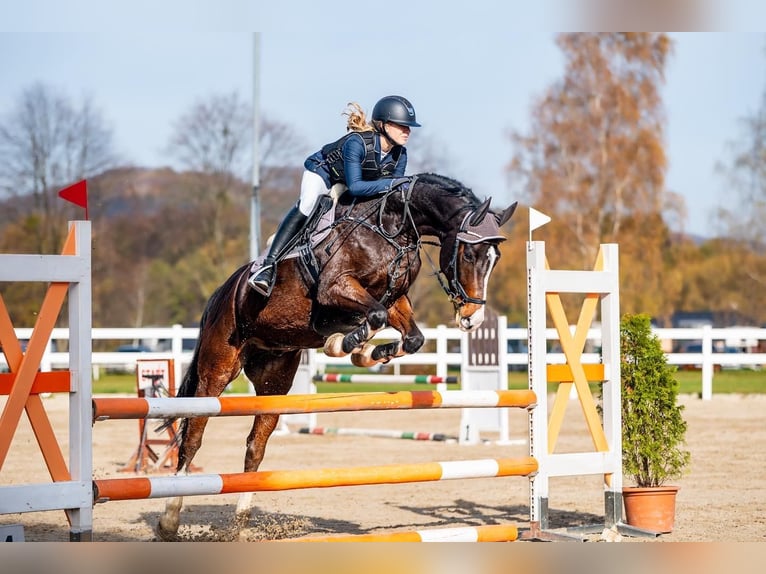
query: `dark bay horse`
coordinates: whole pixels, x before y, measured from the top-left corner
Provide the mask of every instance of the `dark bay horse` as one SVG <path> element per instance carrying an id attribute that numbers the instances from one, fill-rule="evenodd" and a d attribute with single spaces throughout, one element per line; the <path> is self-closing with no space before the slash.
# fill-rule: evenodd
<path id="1" fill-rule="evenodd" d="M 423 174 L 415 177 L 411 185 L 365 201 L 355 201 L 344 193 L 335 206 L 335 218 L 313 249 L 302 247 L 302 257 L 287 258 L 279 264 L 276 284 L 270 297 L 265 298 L 247 286 L 250 264 L 240 267 L 210 297 L 201 319 L 199 336 L 192 360 L 176 396 L 218 397 L 243 369 L 258 395 L 285 395 L 290 389 L 304 349 L 322 347 L 329 356 L 351 355 L 355 365 L 368 366 L 420 350 L 425 340 L 414 320 L 408 292 L 421 267 L 420 252 L 424 236 L 435 237 L 440 247 L 440 280 L 454 307 L 456 326 L 465 331 L 473 331 L 483 322 L 489 277 L 500 256 L 498 244 L 505 239 L 498 230 L 512 217 L 516 203 L 498 214 L 490 210 L 490 198 L 483 202 L 459 182 L 439 175 Z M 257 414 L 246 442 L 245 472 L 257 470 L 264 456 L 267 441 L 278 423 L 278 414 Z M 177 472 L 187 472 L 201 444 L 207 420 L 206 416 L 182 420 Z M 170 500 L 156 530 L 162 539 L 173 539 L 178 531 L 181 497 Z M 389 326 L 401 333 L 401 340 L 375 345 L 368 343 L 377 332 Z"/>

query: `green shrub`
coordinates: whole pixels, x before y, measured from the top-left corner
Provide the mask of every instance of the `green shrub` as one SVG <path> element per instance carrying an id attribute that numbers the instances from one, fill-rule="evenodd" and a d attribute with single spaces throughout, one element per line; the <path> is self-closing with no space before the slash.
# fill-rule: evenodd
<path id="1" fill-rule="evenodd" d="M 676 368 L 668 364 L 659 340 L 651 331 L 650 318 L 646 314 L 624 315 L 621 321 L 620 332 L 622 396 L 622 453 L 624 474 L 629 477 L 640 487 L 660 486 L 670 479 L 680 478 L 690 461 L 690 453 L 684 448 L 687 425 L 682 415 L 683 407 L 677 403 L 679 385 L 675 377 Z"/>

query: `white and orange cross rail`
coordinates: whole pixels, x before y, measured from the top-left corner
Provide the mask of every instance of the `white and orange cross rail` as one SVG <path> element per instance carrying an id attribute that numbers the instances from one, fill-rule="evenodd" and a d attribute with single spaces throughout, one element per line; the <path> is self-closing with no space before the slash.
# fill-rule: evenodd
<path id="1" fill-rule="evenodd" d="M 0 472 L 4 465 L 23 412 L 26 412 L 53 483 L 49 485 L 0 485 L 0 513 L 64 509 L 71 526 L 70 535 L 73 539 L 89 538 L 92 527 L 92 498 L 90 437 L 91 351 L 90 334 L 91 324 L 90 299 L 91 293 L 90 222 L 71 222 L 61 255 L 0 254 L 0 281 L 21 282 L 50 282 L 40 309 L 27 348 L 23 351 L 4 300 L 0 292 L 0 344 L 11 373 L 0 375 L 0 395 L 7 395 L 0 419 Z M 69 436 L 87 438 L 87 443 L 70 444 L 68 466 L 39 394 L 65 392 L 70 394 Z M 68 371 L 41 372 L 41 362 L 58 317 L 68 294 L 70 341 Z"/>
<path id="2" fill-rule="evenodd" d="M 69 392 L 69 371 L 54 373 L 43 373 L 39 371 L 42 358 L 68 290 L 68 283 L 55 282 L 50 284 L 39 312 L 36 323 L 25 353 L 23 353 L 1 293 L 0 298 L 0 343 L 11 371 L 11 375 L 3 375 L 1 393 L 9 395 L 0 419 L 0 470 L 5 460 L 22 413 L 25 408 L 53 481 L 69 480 L 71 477 L 39 395 L 42 392 Z M 71 229 L 62 251 L 62 255 L 74 255 L 74 236 Z M 66 386 L 62 388 L 55 383 L 65 382 Z"/>

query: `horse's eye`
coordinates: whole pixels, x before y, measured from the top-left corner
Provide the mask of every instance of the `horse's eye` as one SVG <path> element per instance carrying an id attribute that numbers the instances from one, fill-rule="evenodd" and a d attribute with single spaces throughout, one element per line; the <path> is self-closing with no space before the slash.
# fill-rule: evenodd
<path id="1" fill-rule="evenodd" d="M 472 264 L 475 260 L 475 255 L 472 249 L 466 247 L 463 251 L 463 259 L 467 262 Z"/>

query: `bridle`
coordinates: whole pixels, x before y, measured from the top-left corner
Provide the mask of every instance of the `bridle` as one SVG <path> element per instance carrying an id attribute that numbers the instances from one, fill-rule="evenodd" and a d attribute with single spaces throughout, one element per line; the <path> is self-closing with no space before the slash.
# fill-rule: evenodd
<path id="1" fill-rule="evenodd" d="M 458 268 L 458 256 L 460 244 L 492 243 L 494 247 L 499 241 L 506 240 L 501 236 L 497 235 L 497 224 L 494 225 L 494 235 L 485 236 L 487 228 L 492 229 L 492 224 L 485 223 L 488 217 L 494 222 L 494 216 L 489 212 L 478 226 L 470 223 L 475 212 L 472 211 L 466 214 L 455 237 L 454 244 L 447 268 L 452 278 L 446 281 L 447 274 L 436 267 L 428 255 L 428 260 L 441 287 L 457 310 L 469 303 L 480 305 L 485 305 L 487 300 L 469 296 L 459 279 Z"/>

